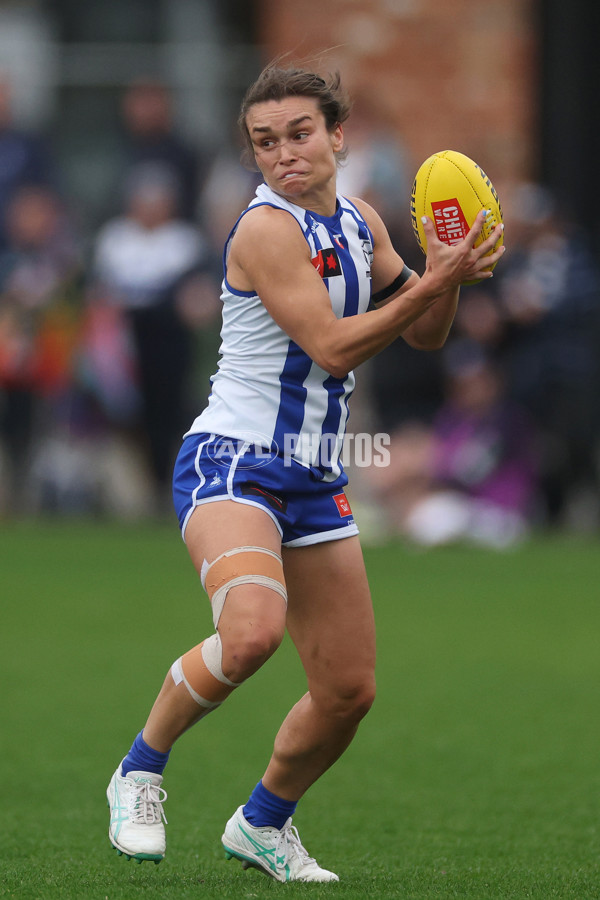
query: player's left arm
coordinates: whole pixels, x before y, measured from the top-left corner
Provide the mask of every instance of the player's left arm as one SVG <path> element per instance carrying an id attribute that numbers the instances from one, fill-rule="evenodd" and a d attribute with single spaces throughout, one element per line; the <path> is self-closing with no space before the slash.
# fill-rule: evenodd
<path id="1" fill-rule="evenodd" d="M 408 274 L 403 260 L 394 248 L 385 225 L 375 210 L 362 200 L 351 198 L 364 217 L 373 235 L 374 249 L 372 271 L 372 296 L 376 307 L 383 306 L 417 285 L 421 279 L 417 273 Z M 450 286 L 424 313 L 403 331 L 402 336 L 409 345 L 419 350 L 435 350 L 443 346 L 447 338 L 456 313 L 459 296 L 459 286 Z M 435 247 L 437 236 L 428 234 L 428 244 L 437 252 L 445 250 L 445 245 L 440 244 L 440 248 Z"/>

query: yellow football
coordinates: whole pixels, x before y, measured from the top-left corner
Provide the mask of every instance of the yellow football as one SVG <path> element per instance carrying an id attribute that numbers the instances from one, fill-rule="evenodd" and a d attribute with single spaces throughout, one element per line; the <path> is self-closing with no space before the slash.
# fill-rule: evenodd
<path id="1" fill-rule="evenodd" d="M 481 236 L 473 246 L 478 245 L 487 238 L 496 225 L 502 223 L 502 210 L 498 195 L 487 175 L 472 159 L 457 151 L 447 150 L 433 154 L 420 167 L 415 177 L 411 199 L 411 216 L 414 233 L 423 252 L 427 254 L 427 242 L 421 219 L 424 215 L 432 219 L 439 239 L 450 246 L 458 243 L 466 237 L 478 213 L 483 209 L 489 210 Z M 482 279 L 477 279 L 464 284 L 474 284 Z M 503 244 L 503 235 L 495 246 Z M 489 268 L 494 269 L 495 263 Z"/>

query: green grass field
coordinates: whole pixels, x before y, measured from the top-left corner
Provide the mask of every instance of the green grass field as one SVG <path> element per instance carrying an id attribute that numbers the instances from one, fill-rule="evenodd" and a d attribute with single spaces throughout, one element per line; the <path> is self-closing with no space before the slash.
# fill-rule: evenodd
<path id="1" fill-rule="evenodd" d="M 280 885 L 223 857 L 219 839 L 225 821 L 261 776 L 278 722 L 305 686 L 290 642 L 222 708 L 181 739 L 167 769 L 168 858 L 160 865 L 127 863 L 109 848 L 104 788 L 140 726 L 167 669 L 179 654 L 212 630 L 209 609 L 175 527 L 48 522 L 6 524 L 0 528 L 2 714 L 0 740 L 3 781 L 1 794 L 0 897 L 117 900 L 191 898 L 262 898 L 276 895 L 347 898 L 540 898 L 599 899 L 600 693 L 600 543 L 549 537 L 507 554 L 458 548 L 418 554 L 397 544 L 365 551 L 378 619 L 379 697 L 348 753 L 303 800 L 295 820 L 307 848 L 342 879 L 335 885 Z"/>

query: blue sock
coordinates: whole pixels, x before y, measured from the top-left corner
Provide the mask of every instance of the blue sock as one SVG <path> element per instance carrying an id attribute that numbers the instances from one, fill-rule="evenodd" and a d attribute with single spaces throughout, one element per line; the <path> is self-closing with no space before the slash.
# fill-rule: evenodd
<path id="1" fill-rule="evenodd" d="M 133 771 L 141 771 L 162 774 L 169 758 L 170 751 L 165 753 L 155 750 L 146 744 L 142 736 L 143 732 L 140 732 L 135 739 L 129 752 L 123 761 L 121 774 L 124 776 Z"/>
<path id="2" fill-rule="evenodd" d="M 260 780 L 251 794 L 249 799 L 243 810 L 243 814 L 247 821 L 255 827 L 270 826 L 281 829 L 289 817 L 293 815 L 296 809 L 297 801 L 288 801 L 272 793 L 263 786 Z"/>

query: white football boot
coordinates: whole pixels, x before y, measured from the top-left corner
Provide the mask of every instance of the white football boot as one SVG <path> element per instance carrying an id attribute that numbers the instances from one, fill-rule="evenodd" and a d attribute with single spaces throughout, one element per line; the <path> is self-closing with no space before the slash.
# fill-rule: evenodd
<path id="1" fill-rule="evenodd" d="M 306 882 L 327 882 L 340 881 L 336 874 L 320 867 L 314 859 L 310 857 L 300 841 L 297 830 L 291 823 L 292 819 L 288 819 L 282 829 L 271 827 L 255 827 L 246 821 L 241 805 L 227 823 L 222 839 L 227 859 L 235 858 L 240 860 L 244 869 L 252 867 L 260 869 L 279 882 L 299 881 Z"/>
<path id="2" fill-rule="evenodd" d="M 110 812 L 109 839 L 119 855 L 124 855 L 129 859 L 135 859 L 140 863 L 146 860 L 154 861 L 157 865 L 164 857 L 166 846 L 165 828 L 163 823 L 167 822 L 162 805 L 168 796 L 161 786 L 164 776 L 153 773 L 140 771 L 129 772 L 125 778 L 121 774 L 121 764 L 110 781 L 107 791 L 107 796 Z"/>

